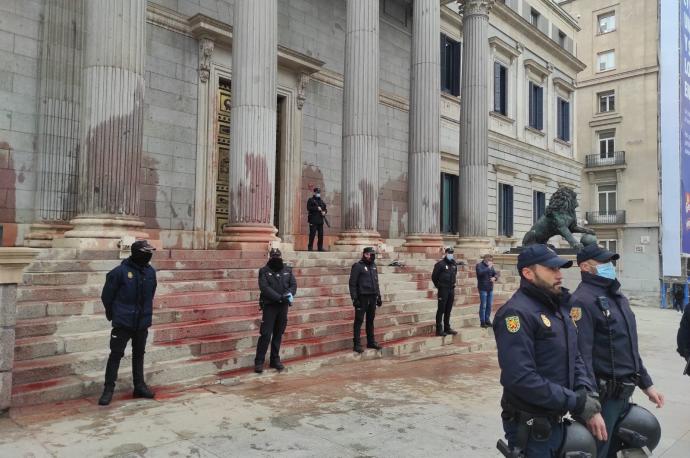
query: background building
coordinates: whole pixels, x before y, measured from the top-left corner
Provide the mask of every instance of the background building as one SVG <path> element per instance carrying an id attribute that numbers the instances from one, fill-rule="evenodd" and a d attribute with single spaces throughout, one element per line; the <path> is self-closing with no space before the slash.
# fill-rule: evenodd
<path id="1" fill-rule="evenodd" d="M 589 0 L 571 0 L 559 4 L 577 20 L 582 30 L 576 37 L 578 56 L 588 67 L 577 75 L 578 107 L 576 111 L 578 140 L 577 157 L 584 165 L 582 181 L 581 207 L 589 226 L 595 229 L 605 246 L 622 254 L 617 266 L 619 276 L 627 291 L 633 295 L 658 298 L 660 272 L 659 253 L 660 192 L 659 133 L 659 42 L 658 3 L 641 0 L 621 2 L 605 2 Z"/>

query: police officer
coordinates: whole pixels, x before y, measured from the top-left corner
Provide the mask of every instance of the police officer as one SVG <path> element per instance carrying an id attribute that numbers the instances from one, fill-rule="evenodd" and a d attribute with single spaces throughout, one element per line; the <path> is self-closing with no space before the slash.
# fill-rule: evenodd
<path id="1" fill-rule="evenodd" d="M 280 360 L 280 347 L 283 334 L 286 328 L 287 322 L 288 309 L 292 304 L 297 291 L 296 281 L 291 268 L 284 263 L 281 251 L 277 249 L 271 249 L 267 264 L 259 270 L 258 281 L 260 292 L 259 304 L 262 311 L 262 320 L 260 328 L 260 335 L 257 345 L 254 370 L 257 374 L 263 372 L 265 357 L 270 342 L 271 349 L 270 360 L 270 367 L 282 372 L 284 366 Z"/>
<path id="2" fill-rule="evenodd" d="M 590 377 L 596 381 L 602 406 L 602 414 L 605 420 L 609 437 L 620 417 L 627 411 L 630 397 L 636 386 L 640 387 L 650 400 L 660 408 L 664 403 L 664 396 L 654 388 L 652 380 L 642 362 L 639 351 L 635 316 L 630 307 L 627 299 L 620 291 L 621 286 L 616 277 L 615 267 L 612 262 L 619 259 L 619 255 L 592 244 L 585 247 L 577 256 L 577 262 L 581 271 L 581 282 L 570 298 L 571 309 L 570 314 L 578 329 L 578 339 L 580 351 Z M 616 456 L 617 450 L 609 449 L 609 442 L 599 443 L 598 457 Z"/>
<path id="3" fill-rule="evenodd" d="M 110 354 L 106 366 L 104 390 L 98 401 L 99 405 L 107 405 L 111 402 L 121 360 L 128 342 L 132 340 L 132 356 L 133 398 L 154 398 L 154 394 L 147 386 L 144 380 L 144 355 L 148 329 L 152 323 L 152 304 L 157 285 L 156 270 L 149 264 L 155 249 L 145 240 L 134 242 L 131 246 L 131 255 L 106 275 L 106 281 L 102 291 L 101 298 L 104 305 L 107 319 L 112 322 L 110 341 Z"/>
<path id="4" fill-rule="evenodd" d="M 690 364 L 690 306 L 686 307 L 682 317 L 677 335 L 677 350 L 680 355 Z M 687 375 L 690 375 L 690 370 L 688 370 Z"/>
<path id="5" fill-rule="evenodd" d="M 592 434 L 601 439 L 605 438 L 605 425 L 600 413 L 600 405 L 593 394 L 594 386 L 578 353 L 576 327 L 568 315 L 568 291 L 561 287 L 562 275 L 560 269 L 570 267 L 573 262 L 562 258 L 545 245 L 535 244 L 525 247 L 518 257 L 517 267 L 521 278 L 520 288 L 497 313 L 493 324 L 501 373 L 500 379 L 504 389 L 501 402 L 503 425 L 509 447 L 520 451 L 529 458 L 556 456 L 564 435 L 563 416 L 569 412 L 586 423 Z"/>
<path id="6" fill-rule="evenodd" d="M 435 264 L 432 274 L 432 281 L 438 292 L 438 300 L 436 318 L 436 336 L 457 335 L 457 331 L 453 330 L 450 325 L 450 315 L 454 303 L 457 272 L 457 264 L 454 258 L 454 249 L 451 247 L 447 247 L 443 258 Z"/>
<path id="7" fill-rule="evenodd" d="M 375 340 L 374 331 L 374 320 L 377 307 L 382 306 L 382 301 L 379 287 L 377 267 L 375 263 L 375 259 L 376 255 L 373 247 L 366 247 L 363 251 L 362 258 L 352 266 L 349 281 L 349 291 L 355 310 L 353 346 L 353 350 L 358 353 L 362 353 L 364 351 L 361 345 L 360 338 L 362 324 L 366 316 L 366 326 L 367 348 L 372 348 L 378 350 L 382 348 Z"/>
<path id="8" fill-rule="evenodd" d="M 317 187 L 313 189 L 313 196 L 308 199 L 307 203 L 309 230 L 309 237 L 308 250 L 313 251 L 313 244 L 315 236 L 318 231 L 318 251 L 324 251 L 323 246 L 323 228 L 325 215 L 327 214 L 327 207 L 325 202 L 321 199 L 320 188 Z"/>

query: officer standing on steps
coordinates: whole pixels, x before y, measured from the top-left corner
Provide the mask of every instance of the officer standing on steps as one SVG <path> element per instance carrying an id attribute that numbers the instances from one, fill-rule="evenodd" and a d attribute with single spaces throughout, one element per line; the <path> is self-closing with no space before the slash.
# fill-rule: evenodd
<path id="1" fill-rule="evenodd" d="M 313 244 L 315 236 L 318 232 L 318 251 L 324 251 L 323 244 L 323 228 L 324 222 L 327 212 L 327 207 L 325 202 L 321 199 L 320 188 L 317 187 L 313 189 L 313 196 L 308 199 L 307 203 L 309 230 L 309 235 L 308 250 L 313 251 Z"/>
<path id="2" fill-rule="evenodd" d="M 349 282 L 349 291 L 355 310 L 353 346 L 353 350 L 358 353 L 362 353 L 364 351 L 361 345 L 360 338 L 362 324 L 366 315 L 366 326 L 367 348 L 372 348 L 378 350 L 382 348 L 375 340 L 374 331 L 374 320 L 377 307 L 382 306 L 382 301 L 379 287 L 377 267 L 375 263 L 375 259 L 376 255 L 373 247 L 366 247 L 363 251 L 362 259 L 352 266 Z"/>
<path id="3" fill-rule="evenodd" d="M 685 374 L 690 376 L 690 306 L 686 307 L 681 320 L 677 335 L 677 351 L 687 362 Z"/>
<path id="4" fill-rule="evenodd" d="M 564 415 L 568 412 L 585 422 L 592 433 L 601 440 L 607 437 L 599 403 L 594 394 L 595 388 L 578 353 L 577 342 L 577 329 L 568 314 L 568 291 L 561 287 L 562 275 L 560 269 L 570 267 L 573 262 L 562 258 L 545 245 L 535 244 L 525 247 L 518 257 L 517 267 L 521 279 L 520 288 L 496 314 L 493 326 L 501 371 L 500 381 L 504 388 L 501 401 L 503 425 L 509 447 L 529 458 L 556 457 L 564 436 Z M 595 447 L 594 441 L 590 436 L 591 448 Z"/>
<path id="5" fill-rule="evenodd" d="M 288 309 L 292 304 L 297 291 L 296 281 L 291 268 L 285 265 L 282 258 L 282 252 L 278 249 L 271 249 L 267 264 L 259 270 L 258 281 L 260 292 L 260 307 L 263 313 L 260 329 L 260 335 L 257 346 L 254 369 L 256 373 L 263 373 L 265 357 L 270 342 L 271 349 L 270 360 L 270 367 L 282 372 L 284 366 L 280 360 L 280 347 L 283 334 L 286 328 L 287 322 Z"/>
<path id="6" fill-rule="evenodd" d="M 134 241 L 131 247 L 131 255 L 107 274 L 101 297 L 108 321 L 112 322 L 110 341 L 110 354 L 106 366 L 104 390 L 99 400 L 99 405 L 107 405 L 111 402 L 121 360 L 128 341 L 132 340 L 132 358 L 133 398 L 154 398 L 154 394 L 146 385 L 144 379 L 144 356 L 148 329 L 152 323 L 152 304 L 157 285 L 156 271 L 149 263 L 155 250 L 146 240 Z"/>
<path id="7" fill-rule="evenodd" d="M 615 425 L 628 411 L 630 398 L 636 386 L 641 388 L 648 398 L 660 408 L 664 403 L 664 396 L 655 389 L 651 378 L 643 364 L 639 352 L 635 315 L 631 309 L 628 300 L 620 291 L 621 286 L 616 277 L 615 267 L 612 262 L 619 259 L 619 255 L 593 244 L 585 247 L 577 256 L 577 262 L 580 268 L 582 281 L 572 295 L 570 302 L 571 307 L 570 314 L 578 329 L 579 349 L 590 377 L 597 382 L 602 408 L 602 414 L 606 423 L 609 441 L 600 443 L 598 449 L 598 457 L 616 456 L 617 451 L 611 442 Z"/>
<path id="8" fill-rule="evenodd" d="M 453 330 L 450 325 L 450 316 L 455 297 L 455 290 L 457 274 L 457 264 L 454 258 L 454 249 L 451 247 L 447 247 L 443 258 L 435 264 L 432 274 L 432 281 L 438 292 L 438 300 L 436 318 L 436 336 L 457 335 L 457 331 Z"/>

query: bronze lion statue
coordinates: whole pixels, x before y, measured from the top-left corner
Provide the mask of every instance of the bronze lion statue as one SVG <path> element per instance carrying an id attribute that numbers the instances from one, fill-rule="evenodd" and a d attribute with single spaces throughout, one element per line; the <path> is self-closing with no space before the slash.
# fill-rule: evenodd
<path id="1" fill-rule="evenodd" d="M 577 225 L 575 209 L 578 207 L 577 195 L 572 189 L 565 187 L 560 187 L 551 197 L 544 214 L 525 235 L 523 239 L 522 245 L 525 246 L 533 244 L 546 244 L 551 237 L 559 235 L 566 239 L 572 248 L 578 253 L 584 246 L 581 242 L 574 238 L 573 234 L 576 233 L 595 235 L 594 231 Z"/>

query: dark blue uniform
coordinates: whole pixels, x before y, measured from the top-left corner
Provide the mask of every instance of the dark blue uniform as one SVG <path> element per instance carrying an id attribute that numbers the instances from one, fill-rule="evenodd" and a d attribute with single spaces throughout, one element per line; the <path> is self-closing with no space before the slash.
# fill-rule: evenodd
<path id="1" fill-rule="evenodd" d="M 510 447 L 521 446 L 517 443 L 518 425 L 513 413 L 515 409 L 530 412 L 547 418 L 551 426 L 550 439 L 539 442 L 530 438 L 525 451 L 528 457 L 549 457 L 558 450 L 563 437 L 563 429 L 559 419 L 566 413 L 575 409 L 577 402 L 576 390 L 583 388 L 589 391 L 595 391 L 593 382 L 587 375 L 585 366 L 578 352 L 577 330 L 569 314 L 568 302 L 569 296 L 567 290 L 562 289 L 562 295 L 557 297 L 549 294 L 523 279 L 519 289 L 507 303 L 497 312 L 493 326 L 501 371 L 500 381 L 504 388 L 502 403 L 504 428 Z"/>
<path id="2" fill-rule="evenodd" d="M 654 384 L 640 357 L 635 316 L 629 305 L 628 299 L 620 292 L 620 282 L 582 271 L 582 281 L 571 297 L 571 315 L 578 327 L 579 349 L 590 377 L 598 382 L 602 404 L 602 414 L 606 423 L 609 437 L 620 416 L 627 410 L 629 398 L 636 385 L 645 390 Z M 609 313 L 608 319 L 598 302 L 599 297 L 606 298 L 604 307 L 608 307 Z M 608 450 L 607 444 L 600 444 L 599 456 L 605 457 Z M 610 356 L 613 349 L 613 362 Z"/>

